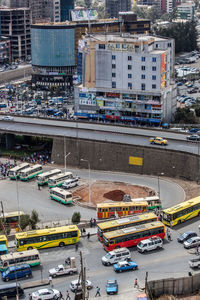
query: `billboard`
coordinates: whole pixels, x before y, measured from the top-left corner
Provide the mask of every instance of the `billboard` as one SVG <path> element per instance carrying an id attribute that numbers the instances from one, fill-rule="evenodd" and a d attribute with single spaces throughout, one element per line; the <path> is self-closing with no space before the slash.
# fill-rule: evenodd
<path id="1" fill-rule="evenodd" d="M 81 21 L 96 20 L 98 19 L 98 15 L 97 10 L 93 9 L 75 9 L 70 11 L 71 13 L 71 17 L 72 21 L 76 21 L 74 22 Z"/>
<path id="2" fill-rule="evenodd" d="M 165 74 L 166 70 L 165 59 L 165 53 L 161 54 L 161 89 L 165 87 Z"/>

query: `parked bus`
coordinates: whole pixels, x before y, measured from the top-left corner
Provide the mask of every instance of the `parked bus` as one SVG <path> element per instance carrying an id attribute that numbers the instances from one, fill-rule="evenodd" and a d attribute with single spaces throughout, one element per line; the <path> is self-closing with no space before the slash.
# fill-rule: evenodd
<path id="1" fill-rule="evenodd" d="M 161 213 L 162 221 L 163 223 L 169 226 L 174 226 L 181 223 L 186 221 L 192 218 L 200 215 L 200 196 L 199 196 L 192 199 L 185 201 L 174 206 L 170 208 L 164 210 L 163 209 Z"/>
<path id="2" fill-rule="evenodd" d="M 113 231 L 107 232 L 103 234 L 103 247 L 104 247 L 106 251 L 111 251 L 116 248 L 125 247 L 130 247 L 135 246 L 142 240 L 147 239 L 151 237 L 157 236 L 161 238 L 162 239 L 164 239 L 165 235 L 165 227 L 162 222 L 158 221 L 156 222 L 148 223 L 141 225 L 133 226 L 128 228 L 120 229 Z"/>
<path id="3" fill-rule="evenodd" d="M 63 204 L 71 204 L 72 202 L 72 193 L 69 192 L 63 189 L 57 187 L 50 189 L 50 198 L 55 200 Z"/>
<path id="4" fill-rule="evenodd" d="M 8 175 L 10 179 L 15 179 L 15 180 L 20 177 L 19 176 L 20 171 L 21 171 L 31 166 L 30 165 L 29 163 L 23 163 L 19 165 L 14 167 L 9 170 L 9 175 Z"/>
<path id="5" fill-rule="evenodd" d="M 101 203 L 97 204 L 97 218 L 100 219 L 108 218 L 119 217 L 133 214 L 138 213 L 142 213 L 147 211 L 148 210 L 148 206 L 147 202 L 143 201 L 145 202 L 140 201 L 142 202 L 129 202 L 105 203 Z"/>
<path id="6" fill-rule="evenodd" d="M 0 235 L 0 256 L 3 255 L 7 254 L 8 252 L 8 244 L 7 237 L 4 235 Z"/>
<path id="7" fill-rule="evenodd" d="M 61 186 L 67 178 L 68 179 L 73 178 L 73 174 L 70 172 L 64 172 L 66 173 L 62 173 L 54 176 L 48 179 L 48 185 L 50 188 L 57 187 Z"/>
<path id="8" fill-rule="evenodd" d="M 6 245 L 4 244 L 0 244 L 0 256 L 8 254 L 8 249 Z"/>
<path id="9" fill-rule="evenodd" d="M 61 173 L 61 170 L 59 169 L 55 169 L 47 172 L 41 173 L 43 174 L 38 175 L 37 179 L 37 183 L 40 185 L 43 185 L 48 183 L 48 179 L 52 177 Z"/>
<path id="10" fill-rule="evenodd" d="M 154 210 L 158 209 L 158 210 L 162 209 L 161 201 L 158 196 L 153 196 L 149 197 L 140 198 L 130 199 L 134 202 L 146 201 L 148 204 L 148 210 Z"/>
<path id="11" fill-rule="evenodd" d="M 30 231 L 18 233 L 16 233 L 15 237 L 16 239 L 17 251 L 23 251 L 33 249 L 40 249 L 52 247 L 63 246 L 77 243 L 79 240 L 79 230 L 77 226 L 75 225 L 68 225 L 70 226 L 65 226 L 53 228 Z"/>
<path id="12" fill-rule="evenodd" d="M 4 271 L 5 270 L 9 267 L 11 266 L 25 263 L 30 265 L 31 266 L 35 266 L 40 265 L 40 255 L 37 249 L 33 249 L 33 250 L 18 252 L 10 253 L 12 254 L 2 255 L 0 258 L 0 271 Z"/>
<path id="13" fill-rule="evenodd" d="M 139 225 L 156 221 L 158 221 L 158 218 L 154 213 L 150 212 L 149 213 L 138 215 L 122 218 L 97 224 L 97 234 L 98 238 L 102 243 L 103 238 L 103 234 L 106 232 L 115 231 L 113 230 L 121 229 L 133 226 Z"/>
<path id="14" fill-rule="evenodd" d="M 15 211 L 13 212 L 7 212 L 9 213 L 5 212 L 5 213 L 0 215 L 0 218 L 2 222 L 5 226 L 7 225 L 8 227 L 8 225 L 12 227 L 12 228 L 16 228 L 18 225 L 19 217 L 25 214 L 24 213 L 23 211 Z"/>
<path id="15" fill-rule="evenodd" d="M 19 175 L 20 179 L 20 180 L 25 181 L 26 181 L 33 178 L 42 173 L 43 173 L 42 166 L 42 165 L 37 164 L 21 171 Z"/>

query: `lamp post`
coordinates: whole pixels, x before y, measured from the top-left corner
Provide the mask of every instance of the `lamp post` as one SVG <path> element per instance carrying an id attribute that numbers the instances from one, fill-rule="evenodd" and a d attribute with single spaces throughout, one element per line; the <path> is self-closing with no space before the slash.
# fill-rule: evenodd
<path id="1" fill-rule="evenodd" d="M 90 187 L 91 183 L 91 175 L 90 168 L 90 164 L 89 160 L 83 159 L 80 160 L 83 161 L 84 161 L 88 163 L 89 177 L 89 204 L 91 204 L 91 185 Z"/>
<path id="2" fill-rule="evenodd" d="M 66 161 L 67 157 L 72 153 L 68 152 L 70 153 L 66 154 L 64 158 L 65 158 L 65 167 L 64 165 L 65 169 L 64 169 L 66 173 Z"/>
<path id="3" fill-rule="evenodd" d="M 18 213 L 18 226 L 20 229 L 20 209 L 19 196 L 19 192 L 18 181 L 18 177 L 16 177 L 16 195 L 17 199 Z"/>
<path id="4" fill-rule="evenodd" d="M 163 177 L 164 173 L 159 173 L 161 174 L 158 173 L 158 196 L 160 200 L 160 177 L 159 176 L 162 175 Z"/>

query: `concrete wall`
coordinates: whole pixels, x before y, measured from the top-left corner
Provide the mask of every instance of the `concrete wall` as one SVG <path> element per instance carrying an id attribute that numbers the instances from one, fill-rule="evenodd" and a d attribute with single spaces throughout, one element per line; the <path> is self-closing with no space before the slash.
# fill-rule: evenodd
<path id="1" fill-rule="evenodd" d="M 193 276 L 178 278 L 171 278 L 152 281 L 148 282 L 148 292 L 150 299 L 155 299 L 160 296 L 165 294 L 175 296 L 182 295 L 187 296 L 185 295 L 190 295 L 199 291 L 200 273 L 198 273 Z"/>
<path id="2" fill-rule="evenodd" d="M 88 168 L 87 163 L 85 162 L 80 162 L 81 158 L 89 161 L 91 165 L 91 169 L 127 172 L 139 174 L 156 175 L 163 173 L 169 177 L 178 177 L 189 180 L 199 180 L 199 165 L 200 163 L 198 155 L 164 149 L 157 149 L 154 147 L 144 147 L 133 145 L 128 145 L 97 141 L 83 140 L 77 140 L 73 138 L 66 138 L 64 143 L 64 138 L 54 138 L 53 142 L 52 161 L 64 165 L 64 153 L 71 153 L 66 162 L 69 166 Z M 139 157 L 143 158 L 143 165 L 133 165 L 129 164 L 129 156 Z"/>
<path id="3" fill-rule="evenodd" d="M 30 76 L 32 72 L 32 67 L 31 65 L 27 65 L 29 66 L 21 67 L 18 69 L 2 72 L 1 73 L 0 79 L 0 83 L 6 83 L 11 81 L 12 80 L 13 80 L 25 77 Z"/>

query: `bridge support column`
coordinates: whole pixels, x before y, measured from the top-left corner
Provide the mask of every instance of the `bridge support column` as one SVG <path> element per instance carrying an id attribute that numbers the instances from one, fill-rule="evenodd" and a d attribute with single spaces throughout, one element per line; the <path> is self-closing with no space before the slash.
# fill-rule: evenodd
<path id="1" fill-rule="evenodd" d="M 6 136 L 6 150 L 9 150 L 13 148 L 15 144 L 15 135 L 13 134 L 7 133 Z"/>

